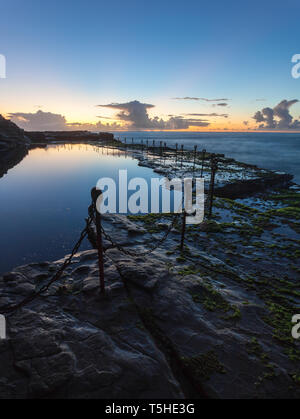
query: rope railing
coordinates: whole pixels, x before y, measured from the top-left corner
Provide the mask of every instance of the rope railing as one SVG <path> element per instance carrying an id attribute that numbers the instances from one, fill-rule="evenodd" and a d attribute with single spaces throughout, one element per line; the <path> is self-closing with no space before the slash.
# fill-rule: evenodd
<path id="1" fill-rule="evenodd" d="M 111 243 L 112 247 L 116 248 L 121 252 L 129 256 L 136 257 L 142 257 L 152 253 L 153 252 L 164 243 L 164 242 L 168 237 L 176 222 L 179 216 L 179 214 L 177 214 L 173 216 L 173 220 L 164 234 L 153 246 L 150 246 L 150 248 L 143 252 L 137 252 L 131 251 L 120 245 L 116 243 L 104 229 L 105 228 L 101 227 L 101 231 L 106 239 Z"/>
<path id="2" fill-rule="evenodd" d="M 25 306 L 39 297 L 47 291 L 53 283 L 59 280 L 67 267 L 70 265 L 74 256 L 78 251 L 82 242 L 88 234 L 88 229 L 92 222 L 92 218 L 89 218 L 86 226 L 82 231 L 78 240 L 74 246 L 70 255 L 68 256 L 48 283 L 44 285 L 37 291 L 27 297 L 20 302 L 14 305 L 9 305 L 0 307 L 0 314 L 9 314 Z"/>
<path id="3" fill-rule="evenodd" d="M 140 252 L 131 250 L 117 243 L 105 230 L 101 223 L 101 214 L 97 211 L 96 204 L 96 200 L 102 192 L 94 188 L 91 190 L 92 202 L 88 209 L 88 217 L 86 221 L 86 226 L 82 231 L 78 240 L 74 246 L 70 254 L 50 280 L 37 291 L 25 298 L 20 302 L 14 305 L 7 305 L 0 308 L 0 314 L 9 314 L 25 306 L 48 291 L 51 285 L 59 280 L 67 267 L 70 265 L 74 256 L 78 251 L 84 239 L 88 236 L 92 223 L 95 225 L 97 234 L 97 243 L 99 270 L 100 288 L 100 292 L 104 293 L 105 289 L 104 278 L 104 254 L 105 250 L 102 247 L 102 235 L 106 240 L 110 242 L 112 247 L 117 249 L 122 253 L 128 256 L 135 257 L 143 257 L 152 253 L 160 247 L 165 242 L 176 223 L 180 214 L 176 213 L 173 217 L 171 222 L 164 234 L 157 242 L 144 251 Z M 211 175 L 209 191 L 204 207 L 208 206 L 210 218 L 212 211 L 213 199 L 215 176 L 218 166 L 215 155 L 211 155 Z M 182 253 L 183 250 L 186 225 L 185 221 L 186 213 L 183 211 L 182 218 L 181 242 L 179 247 Z M 195 163 L 196 159 L 197 147 L 194 147 L 194 161 L 193 168 L 180 173 L 183 177 L 185 173 L 189 173 L 195 169 Z M 203 172 L 204 160 L 206 156 L 206 150 L 202 150 L 202 162 L 201 175 Z M 178 161 L 178 146 L 176 143 L 176 150 L 175 154 L 176 162 Z M 181 168 L 183 160 L 183 146 L 181 146 Z M 155 142 L 153 139 L 153 148 L 155 148 Z M 160 150 L 162 150 L 162 144 L 160 144 Z M 166 149 L 166 142 L 163 147 Z M 147 149 L 148 147 L 148 139 L 147 141 Z M 111 256 L 107 256 L 112 260 Z"/>

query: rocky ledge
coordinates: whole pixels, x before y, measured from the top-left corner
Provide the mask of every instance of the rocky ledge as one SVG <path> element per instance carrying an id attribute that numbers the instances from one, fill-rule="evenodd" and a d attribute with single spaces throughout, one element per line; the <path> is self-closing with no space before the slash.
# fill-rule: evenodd
<path id="1" fill-rule="evenodd" d="M 128 263 L 125 277 L 107 260 L 105 266 L 105 272 L 107 285 L 105 297 L 100 297 L 97 263 L 97 252 L 87 251 L 76 256 L 61 283 L 57 283 L 50 289 L 47 297 L 37 300 L 8 318 L 8 339 L 0 342 L 0 398 L 57 397 L 80 398 L 160 397 L 183 397 L 182 389 L 173 374 L 167 359 L 145 326 L 135 304 L 125 288 L 124 281 L 127 275 L 129 279 L 133 274 Z M 20 268 L 0 279 L 1 296 L 0 304 L 12 303 L 31 293 L 43 283 L 60 264 L 54 263 L 34 264 Z"/>
<path id="2" fill-rule="evenodd" d="M 19 128 L 15 124 L 8 120 L 7 120 L 0 115 L 0 178 L 10 169 L 20 162 L 26 155 L 31 141 L 24 131 Z"/>
<path id="3" fill-rule="evenodd" d="M 113 134 L 105 132 L 94 133 L 87 131 L 47 131 L 43 132 L 26 132 L 26 135 L 29 137 L 33 144 L 33 146 L 36 144 L 46 144 L 56 142 L 65 142 L 69 143 L 76 142 L 98 142 L 107 141 L 112 142 L 114 138 Z"/>
<path id="4" fill-rule="evenodd" d="M 211 159 L 214 158 L 217 162 L 217 170 L 215 176 L 214 191 L 214 195 L 233 199 L 245 197 L 251 195 L 277 187 L 285 188 L 292 184 L 293 175 L 282 172 L 260 168 L 255 165 L 248 164 L 226 157 L 222 154 L 216 154 L 205 151 L 205 152 L 198 151 L 196 154 L 190 150 L 183 151 L 168 147 L 153 146 L 148 148 L 143 144 L 125 144 L 115 140 L 115 146 L 123 150 L 139 160 L 139 165 L 151 168 L 155 172 L 170 179 L 188 177 L 203 177 L 205 181 L 205 190 L 209 189 L 211 174 Z"/>
<path id="5" fill-rule="evenodd" d="M 179 256 L 175 249 L 178 242 L 177 225 L 165 245 L 146 257 L 137 256 L 149 246 L 148 240 L 156 231 L 150 232 L 148 223 L 138 221 L 139 217 L 106 217 L 104 221 L 105 230 L 118 242 L 136 252 L 136 257 L 123 254 L 104 240 L 106 295 L 99 296 L 97 250 L 86 251 L 76 255 L 60 280 L 49 288 L 48 293 L 7 317 L 8 339 L 0 342 L 0 397 L 19 398 L 257 398 L 299 398 L 299 351 L 290 334 L 290 316 L 287 306 L 297 299 L 298 294 L 289 289 L 290 295 L 285 297 L 286 305 L 282 302 L 276 280 L 266 276 L 275 265 L 268 260 L 259 266 L 261 272 L 256 279 L 245 253 L 236 258 L 232 250 L 232 260 L 227 262 L 228 250 L 223 240 L 219 255 L 205 251 L 203 243 L 188 234 L 184 255 Z M 0 306 L 16 303 L 48 282 L 63 260 L 51 263 L 32 264 L 18 268 L 0 278 Z M 159 230 L 164 230 L 167 221 L 163 220 L 158 224 Z M 237 260 L 241 265 L 236 267 L 231 264 Z M 252 266 L 258 267 L 258 257 Z M 151 230 L 155 226 L 151 218 Z M 286 287 L 293 287 L 292 281 Z"/>

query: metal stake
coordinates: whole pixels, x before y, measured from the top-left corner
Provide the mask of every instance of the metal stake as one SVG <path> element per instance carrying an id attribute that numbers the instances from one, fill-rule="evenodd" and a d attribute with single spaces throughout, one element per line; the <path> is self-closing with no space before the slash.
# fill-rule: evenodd
<path id="1" fill-rule="evenodd" d="M 181 237 L 180 250 L 182 254 L 184 247 L 185 234 L 186 228 L 186 212 L 184 211 L 182 215 L 182 226 Z"/>
<path id="2" fill-rule="evenodd" d="M 97 241 L 98 255 L 99 273 L 100 289 L 100 293 L 103 294 L 105 293 L 104 270 L 104 266 L 103 247 L 102 240 L 101 219 L 101 215 L 98 211 L 96 205 L 96 204 L 98 197 L 102 194 L 102 190 L 97 190 L 95 186 L 91 191 L 91 195 L 96 215 L 96 223 Z"/>
<path id="3" fill-rule="evenodd" d="M 194 158 L 193 171 L 195 170 L 196 155 L 197 151 L 197 145 L 194 145 Z"/>
<path id="4" fill-rule="evenodd" d="M 213 158 L 211 161 L 211 175 L 210 184 L 210 188 L 209 195 L 210 193 L 209 200 L 209 215 L 208 213 L 209 218 L 211 218 L 213 205 L 214 187 L 215 181 L 215 175 L 218 168 L 217 163 Z"/>
<path id="5" fill-rule="evenodd" d="M 206 151 L 204 148 L 202 151 L 202 162 L 201 173 L 200 177 L 203 177 L 204 163 Z"/>

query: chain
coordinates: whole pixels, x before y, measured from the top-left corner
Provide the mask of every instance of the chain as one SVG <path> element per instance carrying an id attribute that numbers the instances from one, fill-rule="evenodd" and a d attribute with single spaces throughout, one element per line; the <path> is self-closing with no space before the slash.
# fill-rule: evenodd
<path id="1" fill-rule="evenodd" d="M 167 238 L 169 234 L 173 228 L 178 218 L 179 214 L 175 214 L 173 218 L 172 222 L 168 228 L 168 229 L 155 245 L 151 247 L 147 250 L 143 252 L 137 253 L 139 252 L 133 252 L 124 248 L 124 247 L 114 242 L 114 241 L 104 229 L 105 228 L 101 227 L 101 230 L 104 236 L 112 245 L 112 246 L 116 248 L 121 252 L 127 255 L 134 257 L 139 257 L 147 255 L 151 253 L 157 249 Z"/>
<path id="2" fill-rule="evenodd" d="M 23 307 L 31 302 L 40 296 L 49 289 L 50 286 L 55 282 L 59 280 L 62 275 L 64 271 L 70 264 L 74 256 L 78 251 L 82 242 L 87 235 L 87 231 L 93 220 L 89 217 L 87 221 L 87 225 L 81 233 L 79 239 L 76 243 L 71 253 L 58 270 L 49 282 L 43 286 L 40 290 L 27 297 L 17 304 L 12 306 L 8 306 L 0 307 L 0 313 L 7 314 L 15 311 Z"/>
<path id="3" fill-rule="evenodd" d="M 126 249 L 122 246 L 115 242 L 108 233 L 104 230 L 103 226 L 101 226 L 101 231 L 104 237 L 111 243 L 112 247 L 116 248 L 121 252 L 129 256 L 136 257 L 144 256 L 151 253 L 157 249 L 167 238 L 169 234 L 174 226 L 180 214 L 175 214 L 171 223 L 167 230 L 154 246 L 150 247 L 149 249 L 144 252 L 130 252 L 132 251 Z M 94 222 L 94 225 L 96 222 L 95 213 L 96 209 L 94 205 L 89 206 L 89 215 L 90 219 Z"/>

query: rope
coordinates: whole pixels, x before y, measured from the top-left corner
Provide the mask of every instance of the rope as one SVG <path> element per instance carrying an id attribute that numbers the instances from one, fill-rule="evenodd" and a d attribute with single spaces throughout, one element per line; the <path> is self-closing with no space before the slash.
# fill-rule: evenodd
<path id="1" fill-rule="evenodd" d="M 155 245 L 151 247 L 147 250 L 143 252 L 134 252 L 126 249 L 122 246 L 116 243 L 104 229 L 105 228 L 101 227 L 101 230 L 104 236 L 112 245 L 112 246 L 116 248 L 121 252 L 129 256 L 136 257 L 141 257 L 149 254 L 156 250 L 167 238 L 169 234 L 174 226 L 178 218 L 179 214 L 175 214 L 173 218 L 172 222 L 165 233 L 158 241 Z"/>
<path id="2" fill-rule="evenodd" d="M 9 306 L 0 307 L 0 314 L 8 314 L 13 312 L 23 307 L 31 302 L 40 296 L 49 289 L 52 284 L 60 279 L 64 271 L 70 264 L 74 256 L 78 251 L 82 242 L 87 235 L 88 228 L 92 222 L 91 217 L 87 221 L 87 225 L 81 233 L 79 239 L 76 243 L 71 253 L 58 270 L 49 282 L 42 287 L 39 291 L 35 292 L 31 295 L 22 300 L 21 302 L 15 305 Z"/>

